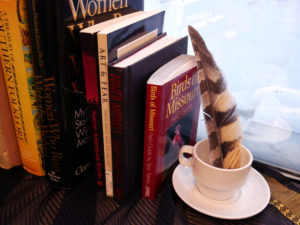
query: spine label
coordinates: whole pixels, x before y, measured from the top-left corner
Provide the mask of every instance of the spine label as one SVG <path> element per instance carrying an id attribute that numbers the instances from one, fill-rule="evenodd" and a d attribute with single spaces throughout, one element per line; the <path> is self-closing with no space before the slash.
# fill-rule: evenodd
<path id="1" fill-rule="evenodd" d="M 161 101 L 161 91 L 159 87 L 154 85 L 148 85 L 147 88 L 146 122 L 145 125 L 145 136 L 144 140 L 145 140 L 144 146 L 145 150 L 144 156 L 143 183 L 143 196 L 146 198 L 153 198 L 154 194 L 153 190 L 156 185 L 153 178 L 156 176 L 155 170 L 155 166 L 157 163 L 157 154 L 158 145 L 159 141 L 157 137 L 159 137 L 159 128 L 160 124 L 159 121 L 159 117 L 161 110 L 161 104 L 163 104 Z"/>
<path id="2" fill-rule="evenodd" d="M 123 115 L 124 115 L 122 103 L 123 99 L 122 92 L 122 80 L 120 74 L 114 74 L 110 73 L 109 76 L 110 99 L 111 113 L 111 124 L 112 128 L 111 132 L 112 136 L 113 165 L 114 175 L 113 173 L 114 181 L 114 194 L 117 199 L 122 199 L 124 191 L 122 187 L 122 177 L 124 176 L 122 173 L 122 154 L 127 154 L 124 151 L 124 143 L 122 142 L 124 133 L 124 128 Z"/>

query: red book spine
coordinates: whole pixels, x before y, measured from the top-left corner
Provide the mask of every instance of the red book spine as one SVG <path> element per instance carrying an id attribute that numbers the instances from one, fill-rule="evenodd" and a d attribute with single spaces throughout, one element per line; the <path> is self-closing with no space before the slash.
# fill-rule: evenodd
<path id="1" fill-rule="evenodd" d="M 113 165 L 114 195 L 117 200 L 123 200 L 123 184 L 122 163 L 122 154 L 124 154 L 124 144 L 123 140 L 124 132 L 124 120 L 123 122 L 124 115 L 122 102 L 124 101 L 124 97 L 122 93 L 122 86 L 125 84 L 122 84 L 122 75 L 119 73 L 109 73 L 109 87 L 110 103 L 111 125 L 111 135 L 112 147 Z"/>
<path id="2" fill-rule="evenodd" d="M 159 178 L 157 173 L 156 166 L 160 164 L 157 161 L 162 157 L 159 157 L 160 132 L 160 119 L 163 106 L 163 102 L 161 102 L 162 96 L 162 86 L 150 85 L 147 84 L 146 106 L 145 123 L 144 151 L 143 176 L 142 193 L 142 197 L 150 199 L 154 199 L 157 188 L 157 179 Z"/>
<path id="3" fill-rule="evenodd" d="M 89 112 L 89 119 L 91 135 L 93 148 L 94 150 L 95 162 L 97 181 L 98 186 L 104 187 L 104 176 L 103 172 L 104 168 L 101 150 L 100 147 L 102 142 L 102 138 L 100 134 L 102 133 L 99 128 L 101 124 L 101 120 L 99 118 L 100 104 L 99 100 L 98 79 L 97 65 L 98 63 L 96 57 L 90 55 L 83 52 L 82 56 L 83 62 L 84 72 L 86 91 L 86 96 L 88 104 Z"/>

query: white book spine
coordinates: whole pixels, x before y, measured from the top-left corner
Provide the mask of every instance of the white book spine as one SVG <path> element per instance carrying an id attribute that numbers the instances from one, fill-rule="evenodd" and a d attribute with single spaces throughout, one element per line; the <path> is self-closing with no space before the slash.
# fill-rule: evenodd
<path id="1" fill-rule="evenodd" d="M 112 154 L 111 134 L 110 111 L 109 89 L 108 70 L 108 58 L 107 39 L 107 35 L 103 34 L 97 34 L 98 53 L 99 71 L 100 93 L 101 104 L 102 110 L 102 122 L 103 136 L 104 156 L 105 170 L 106 192 L 106 196 L 113 196 L 113 177 Z"/>

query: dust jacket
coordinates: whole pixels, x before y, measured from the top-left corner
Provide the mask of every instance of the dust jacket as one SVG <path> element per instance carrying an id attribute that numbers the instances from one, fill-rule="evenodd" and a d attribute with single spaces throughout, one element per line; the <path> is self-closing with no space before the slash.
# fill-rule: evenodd
<path id="1" fill-rule="evenodd" d="M 112 141 L 113 156 L 114 168 L 114 192 L 117 200 L 122 201 L 127 199 L 141 189 L 142 181 L 143 159 L 144 133 L 145 115 L 146 83 L 151 74 L 163 65 L 179 55 L 186 54 L 187 48 L 187 37 L 178 38 L 178 39 L 172 43 L 157 50 L 151 54 L 139 59 L 137 62 L 124 67 L 119 66 L 112 62 L 109 66 L 109 86 Z"/>
<path id="2" fill-rule="evenodd" d="M 154 73 L 147 83 L 146 107 L 145 120 L 144 153 L 143 174 L 142 197 L 149 199 L 154 199 L 159 191 L 162 184 L 165 179 L 170 173 L 176 164 L 180 148 L 184 145 L 194 145 L 196 141 L 196 137 L 198 124 L 198 120 L 200 108 L 200 94 L 196 63 L 193 56 L 181 55 L 168 63 Z M 165 79 L 172 74 L 175 75 L 170 79 Z M 153 80 L 154 75 L 157 79 Z"/>
<path id="3" fill-rule="evenodd" d="M 90 167 L 93 162 L 93 158 L 91 150 L 91 143 L 89 138 L 87 121 L 88 119 L 86 95 L 81 53 L 80 30 L 91 25 L 132 12 L 143 9 L 143 0 L 124 0 L 118 1 L 106 0 L 102 1 L 84 0 L 36 0 L 35 3 L 37 14 L 39 18 L 40 29 L 43 57 L 45 64 L 45 72 L 42 76 L 43 88 L 43 96 L 44 126 L 43 135 L 47 137 L 45 145 L 45 164 L 46 174 L 50 182 L 59 187 L 68 188 L 79 182 L 82 177 Z"/>

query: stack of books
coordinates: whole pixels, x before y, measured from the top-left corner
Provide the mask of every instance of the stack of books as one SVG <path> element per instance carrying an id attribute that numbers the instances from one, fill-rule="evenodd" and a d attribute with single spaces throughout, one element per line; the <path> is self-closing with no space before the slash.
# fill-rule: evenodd
<path id="1" fill-rule="evenodd" d="M 143 11 L 143 0 L 111 1 L 95 1 L 39 0 L 1 1 L 1 20 L 7 21 L 6 26 L 1 27 L 2 37 L 0 53 L 3 71 L 11 113 L 1 113 L 0 118 L 9 114 L 15 131 L 15 147 L 11 147 L 10 160 L 14 160 L 12 166 L 20 164 L 19 153 L 24 169 L 33 174 L 46 177 L 56 187 L 69 188 L 79 183 L 91 167 L 95 173 L 95 182 L 107 195 L 123 202 L 141 189 L 143 198 L 154 199 L 164 180 L 170 173 L 177 160 L 179 150 L 182 144 L 195 144 L 200 104 L 199 86 L 194 57 L 187 55 L 187 37 L 169 37 L 163 30 L 165 10 L 157 10 L 149 12 Z"/>

